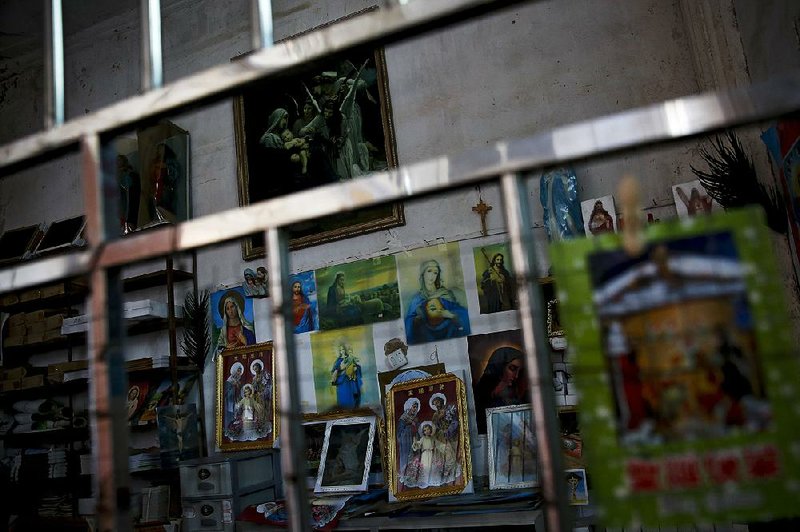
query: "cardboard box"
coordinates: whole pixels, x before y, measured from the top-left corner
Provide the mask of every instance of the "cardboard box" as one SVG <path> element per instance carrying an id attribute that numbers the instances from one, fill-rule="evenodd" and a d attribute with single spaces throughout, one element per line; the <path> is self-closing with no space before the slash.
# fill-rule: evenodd
<path id="1" fill-rule="evenodd" d="M 14 293 L 4 294 L 0 299 L 0 305 L 5 306 L 10 306 L 19 303 L 19 298 L 18 294 Z"/>
<path id="2" fill-rule="evenodd" d="M 16 326 L 25 324 L 25 313 L 18 313 L 10 316 L 7 320 L 7 324 Z"/>
<path id="3" fill-rule="evenodd" d="M 30 388 L 39 387 L 44 385 L 44 375 L 33 375 L 35 376 L 26 377 L 21 380 L 19 388 L 22 389 Z"/>
<path id="4" fill-rule="evenodd" d="M 26 324 L 21 324 L 19 325 L 9 325 L 8 330 L 8 336 L 24 336 L 26 333 Z"/>
<path id="5" fill-rule="evenodd" d="M 64 282 L 45 286 L 40 288 L 42 298 L 50 298 L 65 295 L 66 293 L 66 286 Z"/>
<path id="6" fill-rule="evenodd" d="M 0 392 L 5 392 L 14 390 L 19 389 L 20 385 L 20 380 L 5 380 L 0 382 Z"/>
<path id="7" fill-rule="evenodd" d="M 45 319 L 44 325 L 46 331 L 54 330 L 58 329 L 59 331 L 63 323 L 64 318 L 65 318 L 64 314 L 56 314 Z"/>
<path id="8" fill-rule="evenodd" d="M 84 369 L 88 367 L 88 360 L 80 360 L 76 361 L 66 362 L 61 362 L 48 365 L 48 373 L 64 373 L 62 372 Z"/>
<path id="9" fill-rule="evenodd" d="M 4 369 L 0 372 L 0 380 L 21 380 L 26 374 L 28 370 L 24 367 L 17 367 Z"/>
<path id="10" fill-rule="evenodd" d="M 45 331 L 43 334 L 43 341 L 47 342 L 48 341 L 66 339 L 66 336 L 61 334 L 60 328 L 53 330 Z"/>
<path id="11" fill-rule="evenodd" d="M 3 341 L 3 346 L 7 348 L 10 347 L 14 347 L 24 345 L 26 341 L 26 336 L 22 335 L 23 336 L 9 336 Z"/>
<path id="12" fill-rule="evenodd" d="M 30 312 L 24 314 L 24 319 L 25 324 L 30 324 L 35 323 L 40 321 L 44 321 L 47 316 L 45 310 L 41 309 Z"/>
<path id="13" fill-rule="evenodd" d="M 30 323 L 25 326 L 26 330 L 26 335 L 30 336 L 35 335 L 43 335 L 46 329 L 45 326 L 45 321 L 37 321 L 39 322 Z"/>
<path id="14" fill-rule="evenodd" d="M 35 301 L 42 298 L 42 294 L 41 289 L 37 288 L 24 291 L 19 295 L 19 302 L 26 302 Z"/>
<path id="15" fill-rule="evenodd" d="M 24 339 L 24 345 L 27 345 L 41 343 L 44 341 L 44 332 L 41 333 L 27 334 Z"/>

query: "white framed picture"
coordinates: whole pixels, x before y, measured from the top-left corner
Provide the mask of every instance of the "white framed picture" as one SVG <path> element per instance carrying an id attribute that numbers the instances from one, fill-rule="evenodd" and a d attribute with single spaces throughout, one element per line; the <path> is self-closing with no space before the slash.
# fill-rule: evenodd
<path id="1" fill-rule="evenodd" d="M 369 470 L 372 458 L 376 426 L 376 418 L 367 416 L 338 419 L 329 421 L 326 427 L 325 435 L 315 487 L 315 493 L 340 492 L 358 492 L 367 490 Z"/>
<path id="2" fill-rule="evenodd" d="M 681 220 L 699 215 L 705 214 L 722 209 L 721 205 L 714 200 L 709 196 L 699 180 L 673 185 L 672 190 L 678 216 Z"/>
<path id="3" fill-rule="evenodd" d="M 581 207 L 584 223 L 584 228 L 587 235 L 597 235 L 617 231 L 617 215 L 613 195 L 608 195 L 602 197 L 588 200 L 581 202 Z"/>
<path id="4" fill-rule="evenodd" d="M 486 409 L 489 482 L 490 489 L 511 489 L 538 486 L 538 479 L 536 456 L 536 446 L 531 405 L 525 404 L 490 408 Z"/>

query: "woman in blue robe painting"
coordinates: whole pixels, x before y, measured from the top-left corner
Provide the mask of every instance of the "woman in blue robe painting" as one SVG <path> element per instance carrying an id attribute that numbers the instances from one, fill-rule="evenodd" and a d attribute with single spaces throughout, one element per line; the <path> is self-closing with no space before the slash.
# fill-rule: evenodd
<path id="1" fill-rule="evenodd" d="M 341 342 L 338 347 L 338 356 L 331 371 L 331 385 L 336 386 L 337 402 L 338 407 L 347 409 L 360 407 L 361 401 L 361 389 L 363 384 L 361 367 L 359 363 L 359 359 L 353 354 L 351 347 Z"/>
<path id="2" fill-rule="evenodd" d="M 408 344 L 418 344 L 433 341 L 466 336 L 470 334 L 470 327 L 467 309 L 459 304 L 453 291 L 445 287 L 441 279 L 441 268 L 437 260 L 429 260 L 421 263 L 419 276 L 420 290 L 411 300 L 405 319 L 405 324 Z"/>

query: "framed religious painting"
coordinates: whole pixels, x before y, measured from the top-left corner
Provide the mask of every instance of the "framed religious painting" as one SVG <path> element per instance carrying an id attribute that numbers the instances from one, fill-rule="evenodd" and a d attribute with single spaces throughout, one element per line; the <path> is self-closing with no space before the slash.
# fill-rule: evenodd
<path id="1" fill-rule="evenodd" d="M 327 184 L 350 180 L 366 174 L 383 171 L 398 166 L 384 50 L 380 49 L 353 51 L 314 64 L 313 68 L 248 88 L 234 100 L 234 110 L 240 206 L 246 205 Z M 296 249 L 404 224 L 402 203 L 393 203 L 301 223 L 290 227 L 290 248 Z M 243 240 L 243 258 L 249 259 L 265 255 L 263 235 L 252 235 Z"/>
<path id="2" fill-rule="evenodd" d="M 270 448 L 278 434 L 277 395 L 277 382 L 275 376 L 275 365 L 272 341 L 254 345 L 225 350 L 217 356 L 216 378 L 217 382 L 216 441 L 220 451 L 231 451 L 253 449 Z"/>
<path id="3" fill-rule="evenodd" d="M 486 410 L 488 453 L 489 485 L 490 489 L 511 489 L 538 486 L 538 478 L 536 458 L 536 443 L 532 415 L 531 404 L 491 408 Z"/>
<path id="4" fill-rule="evenodd" d="M 315 487 L 315 493 L 329 493 L 366 491 L 373 451 L 376 429 L 376 416 L 368 417 L 352 417 L 330 421 L 326 427 L 325 435 Z"/>
<path id="5" fill-rule="evenodd" d="M 396 384 L 389 391 L 386 410 L 388 459 L 387 483 L 391 494 L 398 500 L 409 500 L 461 493 L 472 489 L 472 476 L 465 389 L 462 380 L 451 373 L 423 379 L 417 379 Z"/>
<path id="6" fill-rule="evenodd" d="M 787 376 L 800 373 L 791 338 L 791 323 L 784 300 L 784 290 L 762 209 L 747 208 L 651 225 L 642 232 L 644 248 L 635 255 L 623 250 L 622 236 L 611 233 L 552 246 L 550 255 L 558 284 L 561 318 L 575 349 L 564 371 L 573 374 L 581 392 L 580 421 L 587 467 L 592 473 L 592 497 L 605 526 L 679 526 L 699 522 L 736 522 L 765 521 L 795 515 L 784 501 L 793 500 L 800 457 L 794 445 L 800 414 L 797 387 L 787 384 Z M 583 479 L 573 476 L 570 502 L 581 503 Z"/>

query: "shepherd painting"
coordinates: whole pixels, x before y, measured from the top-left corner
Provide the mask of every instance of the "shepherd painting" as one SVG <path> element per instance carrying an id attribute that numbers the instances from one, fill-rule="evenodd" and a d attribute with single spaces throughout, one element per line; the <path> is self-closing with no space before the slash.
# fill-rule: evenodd
<path id="1" fill-rule="evenodd" d="M 399 383 L 391 387 L 387 399 L 387 433 L 389 453 L 388 482 L 392 494 L 399 500 L 415 499 L 463 492 L 471 484 L 471 466 L 464 385 L 453 373 Z"/>
<path id="2" fill-rule="evenodd" d="M 403 303 L 407 341 L 409 345 L 425 343 L 470 335 L 470 324 L 467 307 L 458 244 L 451 243 L 417 249 L 397 256 L 401 298 Z"/>
<path id="3" fill-rule="evenodd" d="M 517 309 L 515 280 L 511 272 L 512 268 L 510 259 L 510 255 L 507 243 L 499 243 L 473 248 L 474 259 L 479 300 L 480 314 L 487 314 Z"/>
<path id="4" fill-rule="evenodd" d="M 216 433 L 217 444 L 221 451 L 266 448 L 271 447 L 277 433 L 276 390 L 275 369 L 272 342 L 226 350 L 217 356 L 217 400 Z"/>
<path id="5" fill-rule="evenodd" d="M 325 330 L 398 319 L 400 315 L 400 300 L 398 288 L 395 256 L 384 256 L 315 270 L 315 275 L 318 286 L 322 287 L 318 297 L 319 303 L 320 329 Z"/>

